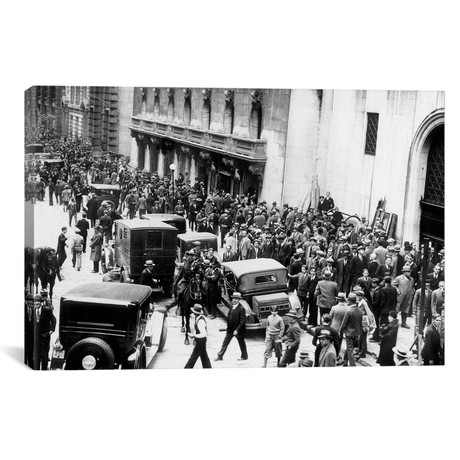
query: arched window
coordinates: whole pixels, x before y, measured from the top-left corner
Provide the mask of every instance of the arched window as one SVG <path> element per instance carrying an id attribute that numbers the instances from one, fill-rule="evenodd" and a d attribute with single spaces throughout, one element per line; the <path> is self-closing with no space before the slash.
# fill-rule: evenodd
<path id="1" fill-rule="evenodd" d="M 232 134 L 233 132 L 234 116 L 234 106 L 233 102 L 226 102 L 224 114 L 224 125 L 223 130 L 224 134 Z"/>
<path id="2" fill-rule="evenodd" d="M 205 100 L 203 104 L 202 121 L 202 127 L 205 131 L 210 129 L 211 117 L 211 105 L 209 100 Z"/>
<path id="3" fill-rule="evenodd" d="M 169 99 L 168 108 L 168 121 L 173 121 L 174 119 L 174 99 L 172 98 Z"/>
<path id="4" fill-rule="evenodd" d="M 249 137 L 252 139 L 260 139 L 261 135 L 262 127 L 262 108 L 260 102 L 258 102 L 253 104 L 250 116 L 249 127 Z"/>
<path id="5" fill-rule="evenodd" d="M 184 124 L 188 126 L 189 126 L 191 122 L 191 103 L 190 98 L 186 98 L 184 104 L 184 118 L 183 116 Z"/>

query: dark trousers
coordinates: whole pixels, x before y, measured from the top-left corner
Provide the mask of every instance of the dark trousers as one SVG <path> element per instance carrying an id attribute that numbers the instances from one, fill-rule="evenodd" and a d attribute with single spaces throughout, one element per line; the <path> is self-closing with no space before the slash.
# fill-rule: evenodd
<path id="1" fill-rule="evenodd" d="M 60 204 L 60 196 L 58 192 L 55 192 L 56 203 L 59 204 Z"/>
<path id="2" fill-rule="evenodd" d="M 99 271 L 99 261 L 93 261 L 93 270 L 98 273 Z"/>
<path id="3" fill-rule="evenodd" d="M 312 293 L 308 293 L 307 300 L 308 298 L 308 305 L 309 315 L 308 324 L 309 324 L 315 327 L 318 325 L 317 319 L 318 309 L 316 302 L 316 296 Z"/>
<path id="4" fill-rule="evenodd" d="M 372 340 L 379 342 L 380 340 L 380 332 L 379 334 L 380 326 L 380 321 L 381 315 L 380 310 L 374 309 L 373 308 L 373 313 L 375 318 L 376 326 L 372 336 Z"/>
<path id="5" fill-rule="evenodd" d="M 308 305 L 306 296 L 298 295 L 299 300 L 301 305 L 302 312 L 305 318 L 307 315 Z"/>
<path id="6" fill-rule="evenodd" d="M 207 298 L 208 310 L 211 316 L 216 318 L 217 314 L 217 303 L 219 294 L 218 290 L 215 291 L 210 289 L 207 294 Z"/>
<path id="7" fill-rule="evenodd" d="M 49 355 L 50 345 L 50 337 L 49 335 L 45 337 L 40 337 L 40 346 L 39 355 L 40 369 L 43 370 L 48 370 Z"/>
<path id="8" fill-rule="evenodd" d="M 87 252 L 86 251 L 87 238 L 87 234 L 81 234 L 81 235 L 83 238 L 83 253 Z"/>
<path id="9" fill-rule="evenodd" d="M 346 365 L 350 360 L 350 366 L 356 366 L 356 364 L 354 356 L 354 349 L 358 342 L 358 337 L 349 337 L 345 336 L 346 344 L 346 352 L 344 356 L 344 360 Z"/>
<path id="10" fill-rule="evenodd" d="M 81 211 L 82 197 L 80 196 L 81 197 L 76 197 L 75 202 L 76 200 L 76 208 L 77 212 L 80 212 Z"/>
<path id="11" fill-rule="evenodd" d="M 59 252 L 58 255 L 57 264 L 59 268 L 61 268 L 63 264 L 67 257 L 67 255 L 65 251 L 61 252 Z"/>
<path id="12" fill-rule="evenodd" d="M 361 358 L 365 358 L 367 353 L 367 331 L 365 331 L 363 330 L 359 338 L 359 354 Z"/>
<path id="13" fill-rule="evenodd" d="M 293 347 L 287 348 L 286 349 L 282 358 L 278 366 L 279 367 L 287 367 L 287 365 L 295 362 L 295 356 L 298 349 L 298 345 L 297 347 Z"/>
<path id="14" fill-rule="evenodd" d="M 96 222 L 96 218 L 91 218 L 90 220 L 91 228 L 92 228 L 94 227 Z"/>
<path id="15" fill-rule="evenodd" d="M 202 367 L 205 368 L 212 368 L 210 361 L 206 348 L 207 337 L 202 338 L 195 338 L 195 345 L 191 355 L 184 368 L 193 368 L 199 357 L 201 359 Z"/>
<path id="16" fill-rule="evenodd" d="M 69 227 L 73 226 L 72 225 L 72 220 L 74 217 L 75 223 L 75 227 L 77 224 L 77 214 L 69 214 Z"/>
<path id="17" fill-rule="evenodd" d="M 220 229 L 221 247 L 225 246 L 224 245 L 224 239 L 229 230 L 229 227 L 227 226 L 221 226 Z"/>
<path id="18" fill-rule="evenodd" d="M 53 192 L 49 192 L 49 205 L 52 206 L 53 206 Z"/>
<path id="19" fill-rule="evenodd" d="M 195 220 L 189 220 L 189 227 L 191 231 L 194 231 L 195 227 Z"/>
<path id="20" fill-rule="evenodd" d="M 221 349 L 218 353 L 218 358 L 223 358 L 224 355 L 229 344 L 234 336 L 233 335 L 233 331 L 227 331 L 226 335 L 223 342 Z M 245 341 L 243 336 L 237 335 L 236 338 L 238 342 L 241 352 L 241 358 L 246 359 L 248 358 L 248 355 Z"/>

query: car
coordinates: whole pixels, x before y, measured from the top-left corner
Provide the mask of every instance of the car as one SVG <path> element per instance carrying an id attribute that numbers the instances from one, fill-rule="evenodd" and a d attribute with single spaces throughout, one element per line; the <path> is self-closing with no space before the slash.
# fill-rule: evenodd
<path id="1" fill-rule="evenodd" d="M 178 242 L 177 264 L 182 264 L 185 252 L 190 250 L 194 248 L 193 242 L 198 241 L 201 243 L 201 249 L 206 250 L 213 248 L 215 252 L 215 255 L 220 262 L 220 256 L 218 256 L 218 239 L 216 235 L 212 233 L 208 232 L 188 232 L 183 234 L 179 234 L 177 238 Z"/>
<path id="2" fill-rule="evenodd" d="M 155 220 L 159 220 L 173 226 L 177 228 L 179 234 L 186 233 L 186 220 L 184 217 L 177 214 L 150 213 L 142 215 L 142 219 Z"/>
<path id="3" fill-rule="evenodd" d="M 228 318 L 228 313 L 231 306 L 231 296 L 236 291 L 240 292 L 243 298 L 241 302 L 246 311 L 246 330 L 252 330 L 265 329 L 268 324 L 268 317 L 271 312 L 271 308 L 274 304 L 279 307 L 278 314 L 282 317 L 291 309 L 298 309 L 300 304 L 296 295 L 288 295 L 287 280 L 287 268 L 277 261 L 270 258 L 255 259 L 229 262 L 222 262 L 223 276 L 221 286 L 221 303 L 217 306 L 224 316 Z"/>
<path id="4" fill-rule="evenodd" d="M 119 220 L 115 221 L 115 241 L 114 245 L 115 253 L 114 262 L 121 267 L 120 282 L 138 283 L 146 261 L 151 259 L 154 263 L 153 276 L 161 287 L 167 297 L 171 296 L 174 277 L 177 248 L 177 229 L 171 225 L 158 221 L 137 218 Z"/>
<path id="5" fill-rule="evenodd" d="M 115 209 L 118 208 L 121 190 L 119 185 L 101 184 L 91 184 L 90 189 L 91 192 L 100 206 L 103 201 L 112 201 L 115 205 Z"/>
<path id="6" fill-rule="evenodd" d="M 80 370 L 113 369 L 141 369 L 146 367 L 146 348 L 156 346 L 160 352 L 165 346 L 167 334 L 166 309 L 153 311 L 150 304 L 151 288 L 147 286 L 100 282 L 80 285 L 62 296 L 60 300 L 59 323 L 59 335 L 53 347 L 51 369 Z M 157 342 L 152 331 L 159 329 L 151 324 L 156 320 L 162 328 Z"/>

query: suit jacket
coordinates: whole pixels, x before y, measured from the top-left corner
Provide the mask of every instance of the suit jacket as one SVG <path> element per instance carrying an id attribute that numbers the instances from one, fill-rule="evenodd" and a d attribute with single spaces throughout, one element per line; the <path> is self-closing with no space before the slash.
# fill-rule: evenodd
<path id="1" fill-rule="evenodd" d="M 248 253 L 248 259 L 256 259 L 261 258 L 263 257 L 262 253 L 262 249 L 259 247 L 256 253 L 256 250 L 254 246 L 251 246 Z"/>
<path id="2" fill-rule="evenodd" d="M 422 350 L 421 355 L 425 362 L 432 361 L 434 365 L 439 365 L 440 363 L 441 343 L 440 339 L 440 335 L 437 329 L 431 324 L 427 329 L 425 333 L 425 341 L 424 346 Z"/>
<path id="3" fill-rule="evenodd" d="M 318 282 L 315 292 L 316 297 L 317 295 L 317 303 L 318 307 L 330 309 L 333 305 L 337 304 L 336 297 L 339 291 L 337 283 L 327 280 L 322 280 Z"/>
<path id="4" fill-rule="evenodd" d="M 246 316 L 245 309 L 240 303 L 234 309 L 231 307 L 228 313 L 227 324 L 227 333 L 232 333 L 237 330 L 239 337 L 245 337 L 245 324 Z"/>
<path id="5" fill-rule="evenodd" d="M 241 260 L 245 260 L 249 259 L 249 251 L 251 247 L 251 241 L 248 237 L 244 237 L 241 241 L 239 245 L 239 250 L 240 258 Z"/>
<path id="6" fill-rule="evenodd" d="M 355 304 L 351 305 L 345 314 L 342 324 L 339 331 L 339 335 L 343 337 L 344 333 L 346 337 L 357 337 L 361 336 L 362 330 L 362 321 L 363 313 L 361 309 Z"/>
<path id="7" fill-rule="evenodd" d="M 354 286 L 357 282 L 358 278 L 362 276 L 363 274 L 363 269 L 368 268 L 368 264 L 367 259 L 363 256 L 362 255 L 362 260 L 359 255 L 357 255 L 352 258 L 351 263 L 351 271 L 352 283 Z"/>
<path id="8" fill-rule="evenodd" d="M 349 292 L 351 284 L 351 262 L 352 261 L 348 260 L 345 266 L 345 258 L 340 258 L 337 262 L 337 281 L 338 287 L 340 292 Z"/>
<path id="9" fill-rule="evenodd" d="M 238 258 L 237 254 L 232 251 L 228 252 L 230 253 L 226 252 L 223 255 L 223 262 L 229 262 L 238 260 Z"/>
<path id="10" fill-rule="evenodd" d="M 392 310 L 396 310 L 397 302 L 397 297 L 398 295 L 395 287 L 391 285 L 385 285 L 381 290 L 381 304 L 380 302 L 381 313 L 388 314 Z"/>

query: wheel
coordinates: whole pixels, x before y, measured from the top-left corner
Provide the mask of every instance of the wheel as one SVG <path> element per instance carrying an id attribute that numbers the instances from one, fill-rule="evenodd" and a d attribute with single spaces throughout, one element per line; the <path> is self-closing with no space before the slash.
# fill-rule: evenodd
<path id="1" fill-rule="evenodd" d="M 144 345 L 138 344 L 136 347 L 136 352 L 135 359 L 129 361 L 125 359 L 122 364 L 122 369 L 127 370 L 145 369 L 146 365 L 146 354 Z"/>
<path id="2" fill-rule="evenodd" d="M 89 337 L 82 340 L 73 345 L 69 351 L 66 359 L 65 370 L 83 370 L 106 369 L 111 369 L 114 367 L 115 355 L 110 345 L 102 339 Z"/>
<path id="3" fill-rule="evenodd" d="M 163 321 L 162 331 L 161 334 L 158 349 L 159 352 L 161 352 L 164 348 L 166 342 L 167 336 L 167 318 L 165 317 Z"/>
<path id="4" fill-rule="evenodd" d="M 122 271 L 120 275 L 120 283 L 126 283 L 126 276 L 125 271 Z"/>

